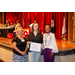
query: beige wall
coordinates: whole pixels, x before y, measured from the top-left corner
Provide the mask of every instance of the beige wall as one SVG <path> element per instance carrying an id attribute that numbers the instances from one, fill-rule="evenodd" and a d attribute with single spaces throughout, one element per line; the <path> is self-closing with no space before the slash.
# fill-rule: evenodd
<path id="1" fill-rule="evenodd" d="M 12 62 L 12 51 L 9 51 L 12 49 L 6 50 L 9 48 L 1 47 L 0 45 L 0 59 L 1 59 L 6 62 Z"/>

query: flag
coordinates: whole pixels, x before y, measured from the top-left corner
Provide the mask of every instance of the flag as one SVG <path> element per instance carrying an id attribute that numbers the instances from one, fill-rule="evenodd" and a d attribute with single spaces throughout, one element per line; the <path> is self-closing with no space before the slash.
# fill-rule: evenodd
<path id="1" fill-rule="evenodd" d="M 41 33 L 42 31 L 42 16 L 41 18 L 42 14 L 40 11 L 38 14 L 38 17 L 36 18 L 37 20 L 40 31 Z"/>
<path id="2" fill-rule="evenodd" d="M 36 14 L 35 16 L 35 22 L 36 20 Z"/>
<path id="3" fill-rule="evenodd" d="M 16 11 L 15 13 L 15 25 L 16 23 Z"/>
<path id="4" fill-rule="evenodd" d="M 20 14 L 19 17 L 19 23 L 21 24 Z"/>
<path id="5" fill-rule="evenodd" d="M 54 20 L 54 16 L 52 11 L 52 20 Z"/>
<path id="6" fill-rule="evenodd" d="M 35 19 L 38 24 L 38 22 L 39 12 L 36 12 L 36 18 Z"/>
<path id="7" fill-rule="evenodd" d="M 12 25 L 13 23 L 13 17 L 12 19 Z"/>
<path id="8" fill-rule="evenodd" d="M 62 33 L 62 39 L 65 40 L 66 34 L 66 28 L 65 17 L 65 13 L 64 15 L 63 22 Z"/>
<path id="9" fill-rule="evenodd" d="M 52 11 L 52 18 L 51 23 L 51 27 L 54 27 L 54 16 Z M 54 30 L 53 31 L 54 33 Z"/>
<path id="10" fill-rule="evenodd" d="M 28 27 L 29 29 L 30 21 L 30 13 L 28 11 Z"/>
<path id="11" fill-rule="evenodd" d="M 13 23 L 13 11 L 12 13 L 12 25 Z"/>
<path id="12" fill-rule="evenodd" d="M 52 11 L 52 15 L 51 26 L 51 32 L 54 33 L 55 33 L 56 29 L 55 30 L 54 18 L 53 12 Z"/>
<path id="13" fill-rule="evenodd" d="M 28 19 L 28 28 L 29 26 L 29 17 Z"/>
<path id="14" fill-rule="evenodd" d="M 36 23 L 36 11 L 35 14 L 35 18 L 34 23 Z"/>
<path id="15" fill-rule="evenodd" d="M 25 22 L 24 18 L 24 14 L 23 16 L 22 27 L 25 28 L 25 23 L 24 20 Z"/>

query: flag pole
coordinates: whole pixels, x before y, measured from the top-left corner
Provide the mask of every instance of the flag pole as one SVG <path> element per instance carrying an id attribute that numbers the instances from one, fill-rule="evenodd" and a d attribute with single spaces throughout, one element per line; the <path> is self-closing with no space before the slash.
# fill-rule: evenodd
<path id="1" fill-rule="evenodd" d="M 62 31 L 62 38 L 65 42 L 66 39 L 65 37 L 66 35 L 66 12 L 64 12 L 63 24 Z"/>
<path id="2" fill-rule="evenodd" d="M 43 24 L 44 26 L 43 17 L 43 11 L 42 13 L 42 28 L 43 26 L 42 35 L 44 32 L 44 27 Z"/>
<path id="3" fill-rule="evenodd" d="M 28 13 L 28 28 L 29 26 L 29 11 Z"/>
<path id="4" fill-rule="evenodd" d="M 15 25 L 16 23 L 16 11 L 15 13 Z"/>
<path id="5" fill-rule="evenodd" d="M 66 11 L 65 13 L 65 31 L 66 29 Z M 64 40 L 66 40 L 66 34 L 65 32 L 65 36 Z"/>
<path id="6" fill-rule="evenodd" d="M 24 29 L 25 27 L 25 22 L 24 13 L 23 11 L 23 15 L 24 25 Z"/>
<path id="7" fill-rule="evenodd" d="M 13 23 L 13 11 L 12 13 L 12 25 Z"/>
<path id="8" fill-rule="evenodd" d="M 21 20 L 20 11 L 19 14 L 19 23 L 21 24 Z M 21 25 L 21 26 L 22 26 L 23 25 Z"/>

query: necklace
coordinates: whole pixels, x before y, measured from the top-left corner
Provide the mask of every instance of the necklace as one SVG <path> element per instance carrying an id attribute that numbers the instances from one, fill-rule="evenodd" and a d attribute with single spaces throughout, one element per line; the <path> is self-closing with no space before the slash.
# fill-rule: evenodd
<path id="1" fill-rule="evenodd" d="M 47 43 L 47 39 L 50 33 L 50 31 L 47 35 L 46 37 L 45 35 L 45 46 Z"/>

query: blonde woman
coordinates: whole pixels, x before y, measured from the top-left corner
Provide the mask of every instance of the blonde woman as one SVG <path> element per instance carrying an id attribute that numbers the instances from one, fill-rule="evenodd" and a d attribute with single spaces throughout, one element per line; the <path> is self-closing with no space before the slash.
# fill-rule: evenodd
<path id="1" fill-rule="evenodd" d="M 15 32 L 19 26 L 20 28 L 21 26 L 22 25 L 18 23 L 18 24 L 14 26 L 15 30 L 14 32 L 13 30 L 14 38 L 16 36 L 16 32 Z"/>
<path id="2" fill-rule="evenodd" d="M 16 32 L 16 36 L 13 40 L 12 42 L 14 50 L 13 53 L 13 62 L 25 62 L 26 60 L 26 56 L 27 46 L 27 42 L 25 37 L 23 37 L 23 31 L 22 27 L 18 27 L 15 32 Z"/>

